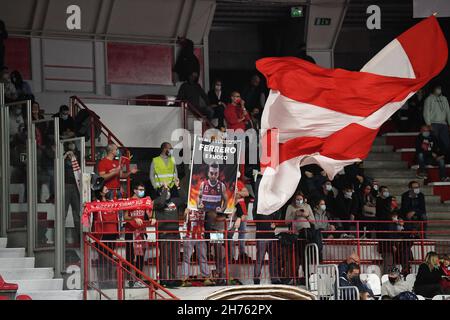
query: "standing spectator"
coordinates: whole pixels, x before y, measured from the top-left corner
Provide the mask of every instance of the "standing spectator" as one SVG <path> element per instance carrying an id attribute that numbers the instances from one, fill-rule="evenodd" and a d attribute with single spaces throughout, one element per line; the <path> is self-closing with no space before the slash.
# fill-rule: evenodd
<path id="1" fill-rule="evenodd" d="M 161 152 L 159 156 L 154 158 L 151 163 L 150 170 L 150 180 L 154 190 L 159 190 L 165 183 L 171 190 L 174 186 L 175 182 L 178 178 L 178 174 L 177 169 L 173 155 L 173 150 L 172 145 L 168 142 L 163 142 L 160 147 Z"/>
<path id="2" fill-rule="evenodd" d="M 227 105 L 224 114 L 225 118 L 227 122 L 227 128 L 233 130 L 241 129 L 244 131 L 251 126 L 251 120 L 249 115 L 245 107 L 245 101 L 241 99 L 240 93 L 234 90 L 231 94 L 231 103 Z"/>
<path id="3" fill-rule="evenodd" d="M 14 85 L 11 81 L 9 72 L 7 67 L 3 67 L 3 69 L 1 69 L 2 73 L 1 75 L 0 82 L 4 84 L 4 93 L 5 101 L 6 103 L 13 102 L 17 100 L 17 94 L 16 89 Z"/>
<path id="4" fill-rule="evenodd" d="M 379 193 L 379 182 L 377 180 L 373 180 L 371 184 L 372 192 L 371 192 L 374 197 L 377 198 L 378 198 L 380 194 Z"/>
<path id="5" fill-rule="evenodd" d="M 266 99 L 265 89 L 264 89 L 259 75 L 255 74 L 252 77 L 249 85 L 243 90 L 242 95 L 243 99 L 246 101 L 248 109 L 250 112 L 254 109 L 262 110 L 264 107 Z"/>
<path id="6" fill-rule="evenodd" d="M 413 131 L 419 130 L 422 124 L 424 124 L 423 112 L 424 106 L 424 95 L 423 88 L 419 90 L 408 100 L 408 121 L 410 129 L 415 130 Z"/>
<path id="7" fill-rule="evenodd" d="M 317 243 L 319 251 L 319 259 L 321 263 L 323 255 L 322 252 L 323 248 L 322 241 L 323 236 L 322 233 L 325 232 L 334 232 L 336 229 L 335 225 L 329 222 L 329 217 L 327 212 L 327 208 L 324 199 L 319 199 L 313 209 L 315 220 L 315 232 L 317 237 L 320 237 L 318 243 Z M 328 238 L 332 238 L 335 236 L 332 234 L 327 234 L 326 237 Z"/>
<path id="8" fill-rule="evenodd" d="M 380 194 L 376 201 L 376 217 L 378 221 L 381 221 L 388 220 L 388 215 L 390 214 L 391 210 L 391 206 L 392 198 L 390 195 L 388 187 L 384 186 L 380 186 L 379 190 L 380 190 L 379 194 Z"/>
<path id="9" fill-rule="evenodd" d="M 315 218 L 310 205 L 306 201 L 304 194 L 301 191 L 296 193 L 292 203 L 287 207 L 285 219 L 289 224 L 293 233 L 298 235 L 298 238 L 296 252 L 294 274 L 297 278 L 297 274 L 300 263 L 303 267 L 304 272 L 305 270 L 304 248 L 307 242 L 318 242 L 316 238 L 314 226 L 315 222 Z"/>
<path id="10" fill-rule="evenodd" d="M 427 221 L 427 216 L 425 200 L 425 196 L 421 191 L 419 182 L 415 181 L 412 181 L 408 184 L 409 190 L 402 194 L 401 203 L 401 208 L 400 210 L 402 215 L 406 216 L 410 212 L 414 212 L 414 213 L 420 221 Z"/>
<path id="11" fill-rule="evenodd" d="M 144 267 L 145 248 L 144 241 L 147 237 L 146 230 L 146 225 L 145 221 L 148 221 L 152 215 L 149 210 L 133 210 L 125 213 L 125 240 L 129 242 L 126 243 L 126 260 L 135 266 L 139 270 L 143 273 Z M 139 199 L 145 197 L 145 188 L 144 184 L 140 182 L 136 182 L 133 191 L 134 193 L 131 199 Z M 130 272 L 130 277 L 128 283 L 130 288 L 135 286 L 138 287 L 143 287 L 142 283 L 133 281 L 131 275 L 131 270 L 127 267 L 128 272 Z M 151 219 L 150 225 L 154 225 L 156 223 L 155 219 Z M 136 275 L 137 278 L 140 278 L 140 275 Z"/>
<path id="12" fill-rule="evenodd" d="M 250 118 L 254 129 L 259 132 L 259 131 L 261 128 L 260 111 L 260 109 L 256 108 L 254 108 L 250 113 Z"/>
<path id="13" fill-rule="evenodd" d="M 225 128 L 224 119 L 224 111 L 228 102 L 229 98 L 228 94 L 223 90 L 223 85 L 221 79 L 216 79 L 212 87 L 208 93 L 208 97 L 210 105 L 214 111 L 214 115 L 218 120 L 218 128 L 220 129 Z"/>
<path id="14" fill-rule="evenodd" d="M 195 247 L 196 254 L 200 268 L 201 275 L 204 279 L 204 286 L 210 286 L 215 284 L 211 279 L 207 256 L 207 244 L 205 241 L 205 212 L 203 211 L 185 209 L 185 216 L 186 234 L 183 243 L 182 282 L 182 287 L 189 287 L 193 285 L 189 280 L 189 275 L 191 259 L 192 254 Z"/>
<path id="15" fill-rule="evenodd" d="M 0 20 L 0 71 L 5 65 L 5 50 L 4 39 L 5 41 L 8 37 L 8 32 L 7 32 L 5 24 L 3 20 Z"/>
<path id="16" fill-rule="evenodd" d="M 307 196 L 310 198 L 317 198 L 320 192 L 320 188 L 324 182 L 328 180 L 325 171 L 319 166 L 315 164 L 312 164 L 301 167 L 302 175 L 304 178 L 305 183 L 305 187 L 307 191 Z"/>
<path id="17" fill-rule="evenodd" d="M 176 63 L 174 67 L 174 71 L 178 76 L 178 80 L 184 82 L 182 81 L 187 81 L 189 76 L 194 72 L 200 75 L 200 64 L 198 59 L 194 53 L 194 44 L 192 40 L 185 38 L 179 38 L 177 42 L 179 44 L 180 50 Z"/>
<path id="18" fill-rule="evenodd" d="M 187 81 L 183 83 L 178 91 L 177 100 L 187 101 L 203 115 L 207 117 L 208 120 L 213 120 L 215 112 L 213 108 L 209 106 L 208 96 L 198 82 L 199 78 L 198 72 L 192 72 L 188 77 Z"/>
<path id="19" fill-rule="evenodd" d="M 80 202 L 81 174 L 81 171 L 79 163 L 80 159 L 80 155 L 78 150 L 76 150 L 76 146 L 74 142 L 70 142 L 66 144 L 67 148 L 64 157 L 64 195 L 66 218 L 70 206 L 72 210 L 72 213 L 75 230 L 75 242 L 79 248 L 81 234 L 80 215 L 81 217 Z"/>
<path id="20" fill-rule="evenodd" d="M 361 219 L 370 222 L 360 225 L 366 230 L 372 230 L 376 229 L 373 223 L 369 223 L 376 220 L 376 198 L 373 196 L 372 191 L 370 184 L 364 184 L 359 192 L 359 196 L 361 200 Z"/>
<path id="21" fill-rule="evenodd" d="M 388 281 L 382 282 L 381 291 L 381 298 L 384 300 L 396 299 L 397 296 L 403 292 L 406 292 L 411 290 L 408 285 L 407 282 L 402 279 L 399 269 L 397 267 L 393 267 L 389 270 L 388 277 Z"/>
<path id="22" fill-rule="evenodd" d="M 444 291 L 440 284 L 443 275 L 445 275 L 440 267 L 438 253 L 431 251 L 427 253 L 425 260 L 419 267 L 419 268 L 414 285 L 414 292 L 427 298 L 431 298 L 435 296 L 435 295 L 444 294 Z"/>
<path id="23" fill-rule="evenodd" d="M 431 127 L 434 134 L 437 138 L 439 145 L 447 158 L 450 145 L 449 134 L 449 130 L 448 125 L 450 125 L 450 109 L 448 101 L 446 97 L 442 95 L 442 90 L 441 85 L 435 85 L 432 89 L 432 93 L 425 99 L 424 106 L 424 119 L 426 124 Z"/>
<path id="24" fill-rule="evenodd" d="M 122 192 L 120 182 L 120 178 L 128 178 L 131 174 L 135 174 L 137 172 L 137 168 L 133 168 L 127 173 L 122 172 L 121 162 L 117 159 L 120 155 L 120 152 L 118 148 L 115 144 L 111 143 L 106 148 L 107 155 L 98 163 L 98 172 L 101 177 L 105 179 L 105 184 L 110 191 L 108 198 L 112 199 L 114 198 L 118 199 L 122 198 Z"/>
<path id="25" fill-rule="evenodd" d="M 159 261 L 160 275 L 160 283 L 168 287 L 178 286 L 181 284 L 178 280 L 178 267 L 180 251 L 180 244 L 179 221 L 183 216 L 184 210 L 186 206 L 187 197 L 179 186 L 179 181 L 177 178 L 174 185 L 178 191 L 177 195 L 173 192 L 171 192 L 165 183 L 159 191 L 159 195 L 154 201 L 154 217 L 157 222 L 157 232 L 160 257 Z"/>
<path id="26" fill-rule="evenodd" d="M 346 186 L 338 195 L 336 199 L 336 210 L 339 220 L 348 220 L 352 221 L 356 220 L 360 211 L 360 205 L 359 198 L 355 195 L 352 186 Z M 343 229 L 347 232 L 343 233 L 341 237 L 354 237 L 354 235 L 346 233 L 355 229 L 355 225 L 350 222 L 346 222 L 342 224 Z"/>
<path id="27" fill-rule="evenodd" d="M 34 96 L 32 92 L 31 88 L 28 83 L 23 80 L 22 76 L 19 71 L 16 70 L 11 73 L 10 78 L 11 76 L 11 81 L 14 85 L 16 89 L 17 96 L 17 100 L 27 100 L 29 99 L 34 100 Z"/>
<path id="28" fill-rule="evenodd" d="M 338 190 L 332 186 L 332 185 L 331 181 L 327 179 L 322 184 L 319 193 L 319 198 L 324 198 L 327 210 L 327 211 L 332 219 L 336 219 L 336 197 L 338 194 Z"/>
<path id="29" fill-rule="evenodd" d="M 395 240 L 403 237 L 401 233 L 404 229 L 404 221 L 398 217 L 398 210 L 394 210 L 389 214 L 389 218 L 390 222 L 381 224 L 380 229 L 386 232 L 384 232 L 379 235 L 379 238 L 384 239 L 379 241 L 379 251 L 383 258 L 383 264 L 382 268 L 383 274 L 388 273 L 389 270 L 393 265 L 401 250 L 400 250 L 403 243 Z"/>
<path id="30" fill-rule="evenodd" d="M 426 169 L 426 165 L 434 165 L 438 164 L 439 168 L 439 174 L 441 181 L 450 181 L 446 174 L 445 163 L 445 156 L 443 152 L 441 152 L 437 139 L 431 131 L 429 125 L 423 125 L 421 128 L 421 133 L 417 136 L 416 141 L 416 154 L 419 164 L 419 169 L 417 175 L 419 179 L 427 178 Z"/>

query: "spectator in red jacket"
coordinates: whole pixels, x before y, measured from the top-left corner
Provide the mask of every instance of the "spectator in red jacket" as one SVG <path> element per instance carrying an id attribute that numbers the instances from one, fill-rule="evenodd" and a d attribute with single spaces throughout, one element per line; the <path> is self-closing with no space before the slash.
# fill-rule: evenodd
<path id="1" fill-rule="evenodd" d="M 441 286 L 445 293 L 446 292 L 450 292 L 450 259 L 449 255 L 445 254 L 441 256 L 441 261 L 440 265 L 444 275 L 441 281 Z"/>
<path id="2" fill-rule="evenodd" d="M 226 110 L 225 108 L 224 114 L 227 124 L 227 128 L 233 130 L 242 129 L 244 132 L 248 126 L 251 125 L 251 120 L 249 115 L 245 107 L 245 101 L 241 99 L 240 93 L 234 90 L 231 94 L 231 103 L 227 105 Z"/>

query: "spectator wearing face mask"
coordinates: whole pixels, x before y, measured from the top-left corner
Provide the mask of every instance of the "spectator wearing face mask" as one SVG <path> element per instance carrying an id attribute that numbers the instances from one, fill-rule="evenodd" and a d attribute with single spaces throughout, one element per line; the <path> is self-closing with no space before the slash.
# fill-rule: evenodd
<path id="1" fill-rule="evenodd" d="M 218 120 L 218 128 L 220 129 L 225 128 L 224 119 L 224 111 L 229 100 L 229 94 L 224 91 L 222 82 L 220 79 L 216 79 L 213 86 L 208 93 L 208 97 L 210 105 L 214 111 L 214 115 Z"/>
<path id="2" fill-rule="evenodd" d="M 358 195 L 360 198 L 362 206 L 361 207 L 361 219 L 368 221 L 376 221 L 376 197 L 373 196 L 372 191 L 372 187 L 368 184 L 364 184 L 358 193 Z M 368 223 L 361 224 L 361 228 L 368 230 L 374 230 L 376 226 L 372 223 L 368 222 Z"/>
<path id="3" fill-rule="evenodd" d="M 388 220 L 389 213 L 391 212 L 391 206 L 392 198 L 390 195 L 388 187 L 384 186 L 380 186 L 379 191 L 380 189 L 380 196 L 377 198 L 376 203 L 376 217 L 378 221 L 381 221 Z"/>
<path id="4" fill-rule="evenodd" d="M 441 181 L 450 181 L 450 178 L 446 176 L 445 161 L 445 157 L 444 153 L 440 150 L 437 138 L 436 138 L 428 125 L 423 125 L 421 128 L 421 133 L 417 136 L 416 141 L 416 155 L 419 165 L 419 169 L 417 173 L 417 177 L 421 179 L 427 178 L 426 165 L 439 165 L 439 174 Z"/>
<path id="5" fill-rule="evenodd" d="M 382 282 L 381 291 L 381 296 L 383 300 L 387 300 L 394 299 L 400 294 L 404 292 L 411 291 L 411 288 L 409 288 L 408 283 L 402 279 L 399 269 L 397 267 L 393 267 L 389 270 L 388 277 L 388 281 Z"/>
<path id="6" fill-rule="evenodd" d="M 133 210 L 125 213 L 125 240 L 130 242 L 126 242 L 126 257 L 127 261 L 134 265 L 138 270 L 143 271 L 144 265 L 145 248 L 144 241 L 147 237 L 146 230 L 147 222 L 152 215 L 149 210 Z M 131 199 L 140 199 L 145 197 L 145 188 L 144 184 L 140 182 L 136 182 L 133 191 L 134 193 Z M 137 287 L 143 287 L 140 282 L 135 282 L 133 277 L 130 277 L 128 283 L 130 287 L 136 286 Z M 151 219 L 150 225 L 154 225 L 156 223 L 155 219 Z M 140 275 L 136 275 L 137 278 L 140 278 Z M 131 272 L 128 267 L 127 268 L 129 272 Z"/>
<path id="7" fill-rule="evenodd" d="M 361 205 L 358 197 L 354 193 L 352 186 L 346 186 L 339 194 L 336 199 L 336 209 L 337 215 L 340 220 L 348 220 L 352 221 L 358 219 Z M 350 222 L 343 222 L 342 227 L 346 232 L 342 234 L 342 237 L 353 237 L 354 235 L 348 233 L 356 228 L 355 224 Z"/>
<path id="8" fill-rule="evenodd" d="M 319 191 L 319 198 L 324 198 L 327 209 L 328 214 L 329 213 L 331 218 L 334 218 L 336 215 L 336 198 L 338 194 L 338 190 L 332 186 L 332 185 L 331 181 L 327 179 L 323 182 Z"/>
<path id="9" fill-rule="evenodd" d="M 65 139 L 75 137 L 75 121 L 69 113 L 69 107 L 66 105 L 61 105 L 58 113 L 57 113 L 52 116 L 53 118 L 58 117 L 59 117 L 59 133 L 61 137 L 61 138 Z M 54 129 L 54 124 L 50 123 L 48 130 L 50 135 L 53 135 Z"/>
<path id="10" fill-rule="evenodd" d="M 316 220 L 315 225 L 316 232 L 320 233 L 320 237 L 330 238 L 330 239 L 334 238 L 335 234 L 331 233 L 336 231 L 335 224 L 329 222 L 330 219 L 327 211 L 327 207 L 324 199 L 319 199 L 313 209 L 315 220 Z M 321 262 L 322 260 L 322 249 L 323 248 L 319 247 L 319 256 Z M 328 233 L 327 232 L 332 232 Z"/>
<path id="11" fill-rule="evenodd" d="M 305 189 L 307 190 L 306 195 L 310 198 L 317 198 L 320 192 L 320 188 L 323 183 L 328 180 L 325 171 L 319 166 L 315 164 L 303 166 L 301 168 L 303 180 L 305 184 L 304 185 Z"/>
<path id="12" fill-rule="evenodd" d="M 438 141 L 438 142 L 447 157 L 450 145 L 449 133 L 450 117 L 450 109 L 448 101 L 446 97 L 442 94 L 442 90 L 441 85 L 435 85 L 432 89 L 432 93 L 425 99 L 424 106 L 424 118 L 426 125 L 431 126 L 432 130 Z"/>
<path id="13" fill-rule="evenodd" d="M 400 212 L 401 210 L 402 215 L 406 216 L 410 212 L 414 212 L 414 213 L 420 221 L 427 221 L 427 216 L 425 200 L 425 196 L 421 191 L 419 182 L 415 181 L 412 181 L 408 184 L 409 190 L 402 194 L 401 207 Z"/>
<path id="14" fill-rule="evenodd" d="M 360 295 L 360 300 L 366 300 L 373 296 L 372 290 L 365 284 L 360 280 L 360 268 L 358 264 L 354 263 L 349 263 L 347 269 L 345 273 L 340 274 L 339 283 L 339 287 L 349 287 L 354 286 L 358 288 Z M 346 301 L 345 297 L 344 298 Z"/>
<path id="15" fill-rule="evenodd" d="M 439 257 L 437 253 L 432 251 L 427 253 L 425 260 L 419 267 L 418 271 L 414 285 L 414 292 L 417 294 L 427 298 L 431 298 L 437 295 L 441 294 L 445 294 L 445 292 L 441 286 L 440 283 L 442 279 L 445 275 L 440 267 L 439 261 Z"/>
<path id="16" fill-rule="evenodd" d="M 157 235 L 158 247 L 160 254 L 159 264 L 160 272 L 160 283 L 165 286 L 169 287 L 173 287 L 181 285 L 178 275 L 178 266 L 180 254 L 180 244 L 179 221 L 183 218 L 187 200 L 187 197 L 179 185 L 179 180 L 176 178 L 175 183 L 176 193 L 170 191 L 166 183 L 159 190 L 159 195 L 154 201 L 154 206 L 153 217 L 157 222 Z"/>
<path id="17" fill-rule="evenodd" d="M 377 180 L 373 180 L 371 184 L 372 191 L 371 192 L 374 197 L 377 198 L 379 197 L 379 184 Z"/>
<path id="18" fill-rule="evenodd" d="M 173 149 L 172 145 L 168 142 L 163 142 L 160 147 L 161 151 L 160 155 L 152 160 L 150 168 L 150 181 L 155 191 L 161 188 L 164 183 L 169 187 L 169 189 L 173 188 L 176 179 L 178 179 L 178 174 L 177 169 L 173 155 Z"/>

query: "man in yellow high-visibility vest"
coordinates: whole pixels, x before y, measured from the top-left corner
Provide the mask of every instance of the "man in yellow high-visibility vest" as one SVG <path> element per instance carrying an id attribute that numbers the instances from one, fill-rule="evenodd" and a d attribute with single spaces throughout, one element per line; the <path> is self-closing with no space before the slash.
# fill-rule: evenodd
<path id="1" fill-rule="evenodd" d="M 175 180 L 178 179 L 178 174 L 174 158 L 172 154 L 173 150 L 171 143 L 165 142 L 161 144 L 161 154 L 157 157 L 153 158 L 150 169 L 150 180 L 154 189 L 156 190 L 160 189 L 163 185 L 167 185 L 170 190 L 175 184 Z"/>

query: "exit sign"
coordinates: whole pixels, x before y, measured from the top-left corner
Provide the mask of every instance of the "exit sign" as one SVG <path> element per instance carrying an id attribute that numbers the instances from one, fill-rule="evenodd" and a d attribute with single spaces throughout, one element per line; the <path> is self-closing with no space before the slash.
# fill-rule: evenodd
<path id="1" fill-rule="evenodd" d="M 291 16 L 292 18 L 303 17 L 303 7 L 291 7 Z"/>
<path id="2" fill-rule="evenodd" d="M 315 21 L 315 25 L 327 25 L 327 26 L 331 24 L 331 18 L 316 18 Z"/>

